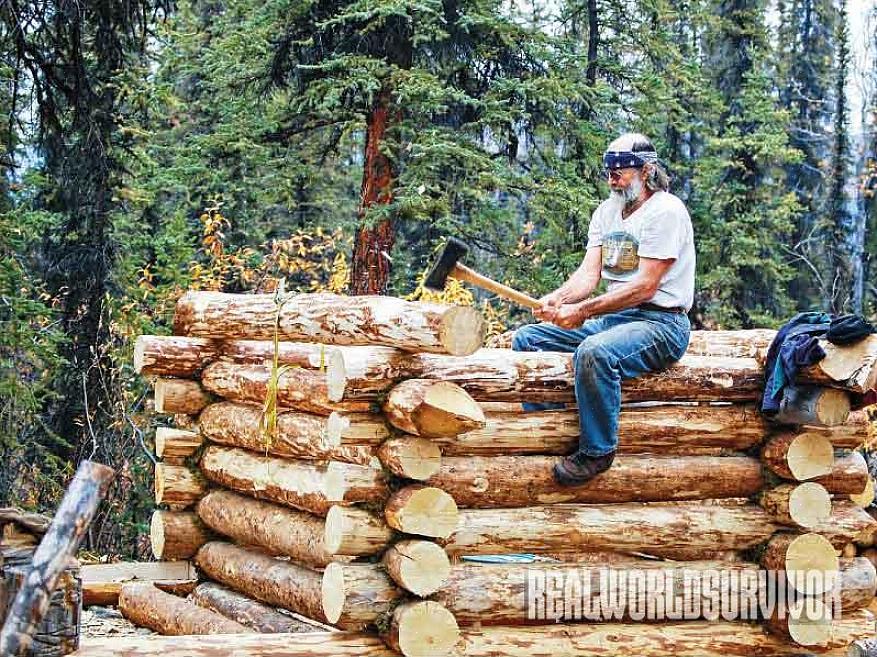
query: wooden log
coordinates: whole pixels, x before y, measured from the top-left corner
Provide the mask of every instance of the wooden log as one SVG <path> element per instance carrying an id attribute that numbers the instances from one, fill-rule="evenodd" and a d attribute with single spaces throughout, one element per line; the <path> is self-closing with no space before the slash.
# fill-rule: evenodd
<path id="1" fill-rule="evenodd" d="M 383 412 L 388 422 L 393 426 L 409 434 L 431 438 L 445 438 L 454 436 L 485 426 L 485 418 L 482 409 L 460 386 L 446 381 L 433 381 L 421 379 L 409 379 L 398 384 L 393 387 L 383 405 Z"/>
<path id="2" fill-rule="evenodd" d="M 428 479 L 440 470 L 442 461 L 440 449 L 432 440 L 415 436 L 400 436 L 386 440 L 377 451 L 378 457 L 383 465 L 391 472 L 400 477 L 422 481 Z"/>
<path id="3" fill-rule="evenodd" d="M 188 458 L 193 456 L 203 444 L 203 439 L 199 432 L 168 427 L 157 427 L 155 435 L 155 449 L 157 457 L 168 463 L 181 464 Z"/>
<path id="4" fill-rule="evenodd" d="M 818 595 L 830 590 L 836 585 L 840 565 L 835 549 L 827 538 L 813 532 L 803 534 L 783 533 L 773 536 L 766 545 L 761 557 L 761 563 L 766 569 L 786 572 L 787 579 L 795 590 L 808 595 Z M 817 576 L 809 576 L 812 571 Z"/>
<path id="5" fill-rule="evenodd" d="M 415 378 L 447 381 L 460 385 L 477 401 L 556 401 L 569 402 L 574 400 L 573 355 L 554 352 L 520 352 L 498 349 L 482 349 L 465 358 L 427 354 L 404 355 L 397 350 L 375 347 L 346 347 L 332 349 L 326 370 L 329 400 L 374 400 L 404 379 Z M 756 399 L 763 385 L 762 369 L 754 359 L 724 358 L 687 355 L 667 370 L 625 381 L 622 387 L 623 401 L 664 400 L 751 401 Z"/>
<path id="6" fill-rule="evenodd" d="M 150 539 L 152 551 L 155 558 L 164 561 L 190 560 L 203 544 L 213 539 L 213 534 L 198 517 L 195 513 L 163 510 L 154 510 L 150 525 Z"/>
<path id="7" fill-rule="evenodd" d="M 400 652 L 406 657 L 434 657 L 438 655 L 448 655 L 460 638 L 460 631 L 454 616 L 440 604 L 434 601 L 418 601 L 403 603 L 394 609 L 391 618 L 390 626 L 384 637 L 389 646 Z"/>
<path id="8" fill-rule="evenodd" d="M 366 510 L 353 507 L 332 506 L 326 515 L 323 542 L 327 552 L 337 555 L 370 556 L 383 552 L 396 533 L 386 523 L 383 517 Z"/>
<path id="9" fill-rule="evenodd" d="M 842 387 L 855 393 L 864 393 L 877 387 L 877 335 L 872 335 L 854 344 L 846 346 L 835 345 L 821 339 L 820 344 L 826 352 L 825 358 L 804 371 L 799 377 L 813 383 Z"/>
<path id="10" fill-rule="evenodd" d="M 209 446 L 204 452 L 200 462 L 201 470 L 208 479 L 220 485 L 256 498 L 275 502 L 322 516 L 335 504 L 370 503 L 382 503 L 390 493 L 381 470 L 348 463 L 333 462 L 323 463 L 267 457 L 240 449 Z"/>
<path id="11" fill-rule="evenodd" d="M 392 433 L 385 421 L 381 413 L 352 413 L 335 411 L 327 419 L 327 435 L 334 440 L 338 440 L 343 444 L 357 444 L 378 446 L 391 437 Z"/>
<path id="12" fill-rule="evenodd" d="M 197 605 L 190 601 L 165 592 L 148 583 L 133 582 L 124 584 L 119 595 L 119 609 L 123 615 L 135 625 L 148 628 L 165 635 L 242 634 L 254 631 L 220 614 Z"/>
<path id="13" fill-rule="evenodd" d="M 433 594 L 442 587 L 450 574 L 450 561 L 444 549 L 432 541 L 416 540 L 403 540 L 391 546 L 384 555 L 383 562 L 388 574 L 397 585 L 413 594 L 423 597 Z"/>
<path id="14" fill-rule="evenodd" d="M 779 410 L 772 420 L 778 424 L 805 425 L 820 427 L 830 427 L 844 424 L 849 416 L 851 404 L 849 394 L 842 390 L 817 386 L 789 385 L 784 388 Z"/>
<path id="15" fill-rule="evenodd" d="M 563 552 L 571 549 L 653 553 L 657 550 L 742 550 L 766 541 L 777 528 L 764 511 L 756 506 L 725 506 L 686 502 L 672 504 L 555 505 L 509 509 L 460 509 L 457 529 L 444 544 L 450 554 L 495 554 L 532 551 Z"/>
<path id="16" fill-rule="evenodd" d="M 446 538 L 455 531 L 459 517 L 456 503 L 448 493 L 438 488 L 420 485 L 411 485 L 396 491 L 387 501 L 384 507 L 384 517 L 388 526 L 403 532 L 422 536 Z"/>
<path id="17" fill-rule="evenodd" d="M 830 493 L 838 495 L 850 495 L 864 492 L 870 477 L 867 464 L 860 452 L 852 451 L 835 457 L 831 470 L 828 474 L 814 478 L 814 482 L 822 484 Z"/>
<path id="18" fill-rule="evenodd" d="M 184 466 L 169 464 L 158 462 L 155 466 L 154 483 L 156 504 L 164 504 L 174 509 L 184 509 L 192 506 L 207 492 L 207 483 L 203 476 L 197 471 Z"/>
<path id="19" fill-rule="evenodd" d="M 691 331 L 689 342 L 686 353 L 694 355 L 730 357 L 743 357 L 754 358 L 763 362 L 766 357 L 769 346 L 776 335 L 776 331 L 772 329 L 744 329 L 742 330 L 728 330 L 724 331 L 700 330 Z"/>
<path id="20" fill-rule="evenodd" d="M 855 411 L 851 411 L 846 423 L 842 425 L 829 428 L 824 430 L 826 436 L 832 443 L 835 448 L 848 449 L 853 450 L 862 446 L 873 432 L 870 421 L 865 410 L 861 409 Z"/>
<path id="21" fill-rule="evenodd" d="M 313 631 L 319 629 L 316 624 L 305 622 L 214 582 L 206 582 L 196 586 L 189 599 L 197 605 L 217 613 L 256 632 L 272 634 L 276 633 Z"/>
<path id="22" fill-rule="evenodd" d="M 321 592 L 322 576 L 319 572 L 290 562 L 278 560 L 266 554 L 227 543 L 215 541 L 207 544 L 200 549 L 196 557 L 196 563 L 210 578 L 261 602 L 286 609 L 321 622 L 327 622 L 327 618 L 323 612 Z"/>
<path id="23" fill-rule="evenodd" d="M 133 360 L 135 372 L 145 375 L 195 378 L 205 365 L 218 357 L 219 348 L 216 342 L 210 339 L 175 336 L 140 335 L 135 342 Z"/>
<path id="24" fill-rule="evenodd" d="M 213 401 L 212 396 L 196 381 L 185 379 L 159 378 L 154 381 L 154 398 L 155 412 L 161 414 L 173 414 L 196 415 L 205 407 Z"/>
<path id="25" fill-rule="evenodd" d="M 731 498 L 747 497 L 756 494 L 765 485 L 760 462 L 750 457 L 670 456 L 625 456 L 616 459 L 611 468 L 582 486 L 566 487 L 556 484 L 552 469 L 558 458 L 543 456 L 504 456 L 481 457 L 476 456 L 443 458 L 439 473 L 428 479 L 426 483 L 450 493 L 459 508 L 487 508 L 520 507 L 570 502 L 593 503 Z"/>
<path id="26" fill-rule="evenodd" d="M 264 414 L 261 408 L 252 405 L 229 402 L 213 403 L 203 410 L 199 418 L 200 431 L 211 442 L 258 452 L 297 459 L 331 460 L 375 467 L 379 467 L 372 448 L 358 445 L 342 445 L 339 439 L 330 435 L 327 429 L 328 421 L 326 417 L 300 412 L 288 412 L 278 413 L 274 432 L 268 435 L 264 426 Z"/>
<path id="27" fill-rule="evenodd" d="M 422 302 L 410 302 L 391 297 L 369 296 L 346 297 L 326 293 L 297 295 L 286 298 L 279 305 L 273 295 L 230 294 L 214 292 L 190 291 L 178 300 L 174 320 L 174 333 L 182 335 L 219 338 L 237 337 L 251 339 L 272 340 L 277 335 L 282 340 L 314 341 L 329 344 L 387 345 L 410 351 L 468 355 L 480 347 L 485 335 L 485 321 L 475 308 Z"/>
<path id="28" fill-rule="evenodd" d="M 161 590 L 179 596 L 186 596 L 197 586 L 197 574 L 190 562 L 176 561 L 174 562 L 128 562 L 84 565 L 81 569 L 82 587 L 82 606 L 100 605 L 105 606 L 117 606 L 121 588 L 124 584 L 134 581 L 151 583 Z"/>
<path id="29" fill-rule="evenodd" d="M 328 565 L 322 575 L 322 605 L 323 613 L 330 623 L 347 630 L 362 629 L 374 624 L 391 610 L 394 604 L 404 597 L 404 592 L 396 586 L 381 567 L 375 564 L 342 564 L 337 562 Z"/>
<path id="30" fill-rule="evenodd" d="M 782 432 L 771 437 L 765 444 L 761 452 L 761 459 L 769 469 L 779 476 L 788 479 L 803 481 L 829 474 L 834 463 L 834 452 L 831 443 L 822 433 L 816 432 L 795 433 L 791 432 Z"/>
<path id="31" fill-rule="evenodd" d="M 877 592 L 877 570 L 868 558 L 860 557 L 839 559 L 839 580 L 836 586 L 839 590 L 841 608 L 844 612 L 866 608 L 874 601 L 874 597 Z"/>
<path id="32" fill-rule="evenodd" d="M 870 475 L 867 479 L 865 488 L 860 494 L 853 493 L 849 494 L 849 499 L 858 506 L 862 508 L 867 508 L 874 502 L 875 496 L 875 487 L 874 480 Z"/>
<path id="33" fill-rule="evenodd" d="M 830 494 L 822 485 L 814 482 L 807 482 L 796 485 L 784 484 L 772 489 L 763 491 L 759 497 L 759 503 L 773 518 L 776 522 L 804 529 L 812 529 L 826 523 L 831 515 L 832 507 Z"/>
<path id="34" fill-rule="evenodd" d="M 776 612 L 775 615 L 765 621 L 765 626 L 772 632 L 783 638 L 788 639 L 800 646 L 811 647 L 826 647 L 830 644 L 832 637 L 833 614 L 829 606 L 817 598 L 803 598 L 794 601 L 783 609 L 783 613 Z"/>
<path id="35" fill-rule="evenodd" d="M 302 511 L 297 511 L 223 490 L 215 490 L 201 499 L 196 512 L 209 527 L 240 544 L 257 546 L 272 554 L 288 556 L 300 563 L 317 568 L 323 568 L 334 559 L 332 554 L 327 551 L 324 544 L 325 524 L 324 519 Z"/>
<path id="36" fill-rule="evenodd" d="M 820 524 L 814 527 L 811 531 L 821 534 L 827 538 L 838 551 L 848 543 L 856 541 L 868 542 L 873 540 L 873 535 L 877 527 L 877 521 L 864 510 L 850 501 L 840 500 L 833 503 L 831 516 Z"/>
<path id="37" fill-rule="evenodd" d="M 56 512 L 47 532 L 34 552 L 27 578 L 6 610 L 5 622 L 0 630 L 0 655 L 18 655 L 28 650 L 32 643 L 32 637 L 50 605 L 52 594 L 62 574 L 75 554 L 115 473 L 111 468 L 87 460 L 81 462 Z"/>

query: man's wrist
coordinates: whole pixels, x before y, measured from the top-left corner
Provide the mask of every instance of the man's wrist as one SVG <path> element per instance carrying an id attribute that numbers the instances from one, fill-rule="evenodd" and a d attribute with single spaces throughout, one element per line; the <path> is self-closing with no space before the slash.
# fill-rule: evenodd
<path id="1" fill-rule="evenodd" d="M 579 319 L 583 322 L 592 316 L 589 300 L 585 300 L 577 305 L 577 314 Z"/>

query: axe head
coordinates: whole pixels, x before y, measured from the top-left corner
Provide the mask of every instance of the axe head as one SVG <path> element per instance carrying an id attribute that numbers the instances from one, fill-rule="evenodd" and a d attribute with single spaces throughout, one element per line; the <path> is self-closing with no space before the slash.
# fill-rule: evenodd
<path id="1" fill-rule="evenodd" d="M 468 246 L 458 239 L 451 237 L 446 244 L 433 266 L 425 280 L 424 286 L 429 289 L 440 291 L 444 289 L 447 279 L 454 267 L 468 252 Z"/>

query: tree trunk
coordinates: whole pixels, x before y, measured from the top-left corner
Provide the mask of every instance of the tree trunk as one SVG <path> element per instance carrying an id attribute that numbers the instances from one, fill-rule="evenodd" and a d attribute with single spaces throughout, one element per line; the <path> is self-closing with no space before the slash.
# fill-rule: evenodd
<path id="1" fill-rule="evenodd" d="M 197 605 L 190 601 L 162 591 L 151 584 L 152 583 L 124 583 L 119 594 L 119 609 L 124 616 L 134 624 L 141 627 L 146 627 L 164 635 L 245 634 L 254 631 L 220 614 Z"/>
<path id="2" fill-rule="evenodd" d="M 459 515 L 456 503 L 448 493 L 440 489 L 416 484 L 398 490 L 388 499 L 384 507 L 384 517 L 389 526 L 402 532 L 421 536 L 447 538 L 456 530 Z"/>
<path id="3" fill-rule="evenodd" d="M 176 510 L 188 508 L 194 505 L 207 491 L 207 482 L 198 470 L 192 470 L 185 466 L 166 464 L 159 462 L 155 464 L 155 501 L 157 505 L 165 504 Z"/>
<path id="4" fill-rule="evenodd" d="M 197 415 L 202 409 L 213 401 L 212 397 L 197 381 L 185 379 L 159 378 L 154 381 L 154 398 L 155 412 L 161 414 L 174 414 Z"/>
<path id="5" fill-rule="evenodd" d="M 167 463 L 176 464 L 181 464 L 188 458 L 194 455 L 204 442 L 199 432 L 168 427 L 157 427 L 155 435 L 155 448 L 156 456 Z"/>
<path id="6" fill-rule="evenodd" d="M 460 387 L 448 382 L 411 379 L 402 382 L 393 387 L 383 405 L 383 412 L 388 422 L 401 431 L 418 436 L 430 438 L 446 438 L 455 436 L 484 426 L 485 420 L 484 414 L 479 405 Z"/>
<path id="7" fill-rule="evenodd" d="M 459 356 L 470 355 L 482 345 L 485 329 L 485 321 L 475 308 L 423 302 L 411 302 L 392 297 L 367 296 L 351 298 L 327 293 L 295 295 L 284 301 L 279 311 L 273 295 L 233 294 L 214 292 L 191 291 L 182 296 L 176 306 L 174 329 L 178 335 L 215 338 L 273 340 L 275 336 L 275 319 L 280 318 L 277 333 L 280 340 L 319 342 L 332 345 L 384 345 L 415 352 L 447 353 Z"/>
<path id="8" fill-rule="evenodd" d="M 425 483 L 450 493 L 459 508 L 521 507 L 572 502 L 589 503 L 647 502 L 669 500 L 688 500 L 748 497 L 757 493 L 764 485 L 761 462 L 750 457 L 669 457 L 644 455 L 619 457 L 609 469 L 582 486 L 562 487 L 555 481 L 552 469 L 558 458 L 545 456 L 523 456 L 459 457 L 443 458 L 441 470 Z"/>
<path id="9" fill-rule="evenodd" d="M 111 468 L 89 461 L 83 461 L 79 466 L 61 502 L 47 531 L 34 553 L 26 578 L 6 611 L 5 621 L 0 632 L 0 655 L 18 655 L 27 651 L 32 644 L 34 632 L 39 625 L 50 605 L 52 594 L 61 576 L 73 558 L 115 474 Z"/>
<path id="10" fill-rule="evenodd" d="M 398 586 L 420 597 L 429 596 L 443 587 L 450 574 L 450 562 L 446 552 L 437 544 L 431 541 L 419 540 L 403 540 L 391 546 L 384 555 L 383 563 L 389 575 Z"/>
<path id="11" fill-rule="evenodd" d="M 257 546 L 272 554 L 288 556 L 296 561 L 315 568 L 323 568 L 334 558 L 324 547 L 325 519 L 301 511 L 297 511 L 222 490 L 216 490 L 203 497 L 197 507 L 198 516 L 210 527 L 240 544 Z"/>
<path id="12" fill-rule="evenodd" d="M 653 553 L 657 550 L 740 550 L 752 547 L 768 539 L 777 528 L 762 509 L 751 505 L 731 507 L 685 502 L 672 504 L 554 505 L 515 509 L 461 510 L 457 529 L 444 544 L 450 554 L 498 554 L 514 552 L 562 552 L 574 549 L 585 551 L 609 551 Z"/>
<path id="13" fill-rule="evenodd" d="M 395 603 L 404 597 L 404 592 L 396 586 L 381 567 L 375 564 L 348 564 L 335 563 L 328 565 L 323 574 L 322 589 L 322 608 L 329 622 L 347 630 L 362 629 L 373 624 L 390 611 Z"/>
<path id="14" fill-rule="evenodd" d="M 150 540 L 153 554 L 157 560 L 166 561 L 186 560 L 192 558 L 200 547 L 213 538 L 212 532 L 204 525 L 195 513 L 160 510 L 154 510 L 150 525 Z"/>
<path id="15" fill-rule="evenodd" d="M 323 611 L 321 594 L 322 576 L 319 572 L 285 561 L 279 560 L 265 554 L 223 542 L 210 542 L 200 549 L 196 558 L 197 565 L 212 579 L 250 597 L 270 605 L 284 608 L 320 622 L 326 622 L 327 618 Z"/>
<path id="16" fill-rule="evenodd" d="M 189 562 L 130 562 L 84 565 L 81 570 L 82 582 L 82 603 L 84 607 L 95 605 L 106 606 L 118 606 L 118 601 L 122 586 L 129 582 L 150 583 L 163 591 L 179 596 L 188 595 L 197 585 L 197 574 L 194 567 Z"/>
<path id="17" fill-rule="evenodd" d="M 210 446 L 205 451 L 200 461 L 201 470 L 208 479 L 222 486 L 256 498 L 276 502 L 318 515 L 325 516 L 330 507 L 336 504 L 362 502 L 381 503 L 390 495 L 382 470 L 352 464 L 335 462 L 321 463 L 267 457 L 239 449 Z"/>
<path id="18" fill-rule="evenodd" d="M 811 530 L 829 521 L 832 509 L 831 497 L 822 485 L 812 482 L 806 482 L 798 485 L 784 484 L 772 489 L 763 491 L 760 495 L 758 501 L 760 505 L 776 522 L 807 530 Z"/>
<path id="19" fill-rule="evenodd" d="M 269 634 L 314 631 L 323 630 L 319 625 L 304 622 L 223 586 L 212 582 L 206 582 L 196 587 L 189 598 L 199 606 L 217 613 L 256 632 Z"/>
<path id="20" fill-rule="evenodd" d="M 366 445 L 342 445 L 338 435 L 331 435 L 328 429 L 329 421 L 326 417 L 297 412 L 278 413 L 274 432 L 269 434 L 264 426 L 264 414 L 261 408 L 251 405 L 228 402 L 213 403 L 203 410 L 199 419 L 200 432 L 210 441 L 228 446 L 241 448 L 260 453 L 305 460 L 331 460 L 367 466 L 377 466 L 373 448 Z"/>
<path id="21" fill-rule="evenodd" d="M 429 439 L 412 436 L 401 436 L 386 440 L 378 450 L 378 457 L 383 465 L 394 474 L 400 477 L 422 481 L 428 479 L 439 471 L 441 464 L 441 452 L 439 446 Z"/>
<path id="22" fill-rule="evenodd" d="M 393 610 L 389 628 L 384 637 L 388 645 L 407 657 L 434 657 L 438 655 L 449 655 L 460 639 L 460 630 L 454 617 L 447 609 L 437 602 L 431 600 L 427 601 L 404 602 Z"/>
<path id="23" fill-rule="evenodd" d="M 325 522 L 324 546 L 327 551 L 336 555 L 371 556 L 383 552 L 396 534 L 386 523 L 383 517 L 366 510 L 353 507 L 333 506 L 328 511 Z"/>

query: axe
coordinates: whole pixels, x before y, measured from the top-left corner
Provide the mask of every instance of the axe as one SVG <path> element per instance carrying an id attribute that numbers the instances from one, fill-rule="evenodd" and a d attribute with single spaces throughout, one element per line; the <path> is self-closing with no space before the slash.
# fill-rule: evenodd
<path id="1" fill-rule="evenodd" d="M 424 287 L 438 291 L 443 290 L 448 278 L 453 278 L 493 292 L 498 295 L 521 305 L 532 309 L 540 307 L 540 302 L 530 296 L 506 286 L 478 273 L 459 262 L 468 252 L 468 246 L 460 240 L 452 237 L 448 241 L 429 273 L 424 283 Z"/>

